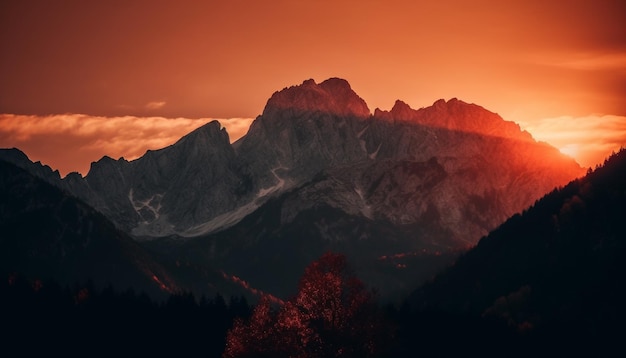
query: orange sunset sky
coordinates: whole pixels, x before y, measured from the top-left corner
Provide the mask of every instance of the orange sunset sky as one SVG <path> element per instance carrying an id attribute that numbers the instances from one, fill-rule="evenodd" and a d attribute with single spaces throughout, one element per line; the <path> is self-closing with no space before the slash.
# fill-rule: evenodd
<path id="1" fill-rule="evenodd" d="M 438 99 L 455 97 L 484 107 L 520 124 L 538 140 L 547 141 L 574 157 L 584 166 L 593 166 L 626 142 L 626 1 L 526 0 L 498 1 L 333 0 L 198 1 L 124 0 L 91 1 L 77 0 L 1 0 L 0 13 L 0 147 L 19 147 L 33 160 L 39 160 L 65 174 L 74 170 L 86 175 L 90 163 L 105 155 L 130 159 L 172 143 L 186 133 L 212 119 L 220 119 L 234 140 L 244 134 L 251 120 L 262 112 L 265 102 L 273 92 L 313 77 L 318 82 L 330 77 L 344 77 L 371 108 L 390 109 L 397 98 L 416 108 L 428 106 Z"/>

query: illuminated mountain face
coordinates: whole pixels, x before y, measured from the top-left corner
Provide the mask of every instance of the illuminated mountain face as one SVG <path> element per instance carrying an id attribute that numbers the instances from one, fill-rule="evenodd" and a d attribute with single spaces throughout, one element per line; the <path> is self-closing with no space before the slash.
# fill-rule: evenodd
<path id="1" fill-rule="evenodd" d="M 226 132 L 217 122 L 210 123 L 185 136 L 172 146 L 149 152 L 135 161 L 115 160 L 105 157 L 94 164 L 85 179 L 73 174 L 63 179 L 40 166 L 34 165 L 14 151 L 4 151 L 3 156 L 84 200 L 111 219 L 119 228 L 141 240 L 184 237 L 181 253 L 200 261 L 210 259 L 260 289 L 271 292 L 287 292 L 272 277 L 259 274 L 259 267 L 267 267 L 267 257 L 276 257 L 277 275 L 289 275 L 284 266 L 295 268 L 294 281 L 307 263 L 328 249 L 343 251 L 368 273 L 363 279 L 407 290 L 408 282 L 391 280 L 381 270 L 413 280 L 410 271 L 399 275 L 397 270 L 411 268 L 411 263 L 377 259 L 402 254 L 413 262 L 428 253 L 456 251 L 468 248 L 510 216 L 526 208 L 545 193 L 582 174 L 583 170 L 573 161 L 545 143 L 539 143 L 516 125 L 479 106 L 454 99 L 437 101 L 430 107 L 414 110 L 399 100 L 390 112 L 376 109 L 373 114 L 345 80 L 330 79 L 319 84 L 311 80 L 272 94 L 261 116 L 254 121 L 247 135 L 231 145 Z M 250 263 L 240 264 L 241 252 L 249 252 Z M 202 254 L 189 252 L 195 246 L 203 248 Z M 423 276 L 433 274 L 432 270 L 419 269 Z M 259 276 L 256 283 L 248 275 Z"/>
<path id="2" fill-rule="evenodd" d="M 547 194 L 522 213 L 513 216 L 483 239 L 473 248 L 458 259 L 456 263 L 410 295 L 407 301 L 415 315 L 407 319 L 407 347 L 426 356 L 422 347 L 409 342 L 416 339 L 431 341 L 435 351 L 442 354 L 440 343 L 449 341 L 450 328 L 460 321 L 439 324 L 427 318 L 426 312 L 445 313 L 438 316 L 474 317 L 498 324 L 521 334 L 525 338 L 522 350 L 514 353 L 528 356 L 540 351 L 548 355 L 582 355 L 609 356 L 620 349 L 618 343 L 626 313 L 623 302 L 626 297 L 623 285 L 626 268 L 626 224 L 626 150 L 622 150 L 607 159 L 602 166 L 585 176 Z M 467 348 L 460 345 L 448 351 L 462 353 Z M 476 338 L 466 331 L 459 336 Z M 428 334 L 416 334 L 425 327 Z"/>

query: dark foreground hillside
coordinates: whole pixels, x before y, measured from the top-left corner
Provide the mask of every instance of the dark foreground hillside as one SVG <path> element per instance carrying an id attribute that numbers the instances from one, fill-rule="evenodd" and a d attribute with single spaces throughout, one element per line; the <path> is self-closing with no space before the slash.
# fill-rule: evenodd
<path id="1" fill-rule="evenodd" d="M 626 332 L 624 324 L 626 315 L 626 150 L 622 150 L 605 161 L 604 165 L 584 177 L 548 194 L 521 215 L 516 215 L 480 241 L 477 246 L 458 259 L 455 265 L 412 294 L 408 301 L 411 313 L 400 316 L 404 324 L 403 353 L 435 354 L 439 353 L 464 354 L 474 349 L 496 355 L 617 355 L 624 350 L 620 342 Z"/>
<path id="2" fill-rule="evenodd" d="M 250 313 L 250 308 L 244 298 L 231 298 L 227 303 L 219 294 L 212 298 L 203 297 L 197 300 L 190 294 L 171 294 L 167 300 L 160 303 L 153 302 L 145 293 L 138 293 L 134 290 L 118 291 L 110 287 L 98 291 L 90 282 L 63 287 L 53 281 L 27 279 L 15 273 L 0 279 L 0 318 L 4 332 L 0 341 L 0 357 L 23 356 L 56 356 L 129 357 L 140 356 L 153 357 L 157 356 L 178 357 L 219 357 L 224 349 L 227 330 L 231 327 L 236 317 L 247 317 Z"/>
<path id="3" fill-rule="evenodd" d="M 622 355 L 621 341 L 624 335 L 626 291 L 624 287 L 626 268 L 626 150 L 622 150 L 586 176 L 548 194 L 525 212 L 511 218 L 457 260 L 456 264 L 413 293 L 402 308 L 380 311 L 376 295 L 369 292 L 348 267 L 345 257 L 329 253 L 312 263 L 302 274 L 297 295 L 285 301 L 261 300 L 252 313 L 244 299 L 232 299 L 228 305 L 220 296 L 196 300 L 191 294 L 176 293 L 160 304 L 137 291 L 118 291 L 89 283 L 62 286 L 36 276 L 42 270 L 30 271 L 18 265 L 26 261 L 8 254 L 20 253 L 40 264 L 49 263 L 45 268 L 87 268 L 93 265 L 69 265 L 67 253 L 89 251 L 93 244 L 110 237 L 88 236 L 95 240 L 75 246 L 85 223 L 98 222 L 99 215 L 24 174 L 3 176 L 3 184 L 20 183 L 3 192 L 4 203 L 3 226 L 10 235 L 0 240 L 6 248 L 25 247 L 29 250 L 5 250 L 0 288 L 0 321 L 6 329 L 1 342 L 0 356 L 24 355 L 65 356 L 230 356 L 307 356 L 593 356 Z M 67 204 L 55 212 L 68 213 L 75 226 L 41 222 L 37 225 L 23 225 L 16 219 L 56 207 L 39 204 L 47 201 Z M 64 228 L 64 241 L 51 241 L 41 234 L 59 227 Z M 40 193 L 29 200 L 16 200 L 35 189 Z M 111 256 L 94 255 L 88 257 L 108 261 Z M 79 270 L 83 275 L 99 277 L 90 271 Z M 117 242 L 127 243 L 122 234 Z M 34 248 L 52 248 L 44 252 Z"/>
<path id="4" fill-rule="evenodd" d="M 146 292 L 155 298 L 166 297 L 166 293 L 177 291 L 179 287 L 166 269 L 129 236 L 119 230 L 101 214 L 83 202 L 15 165 L 0 160 L 0 277 L 15 272 L 32 279 L 54 280 L 64 284 L 92 280 L 98 288 L 110 283 L 119 289 L 132 288 Z"/>

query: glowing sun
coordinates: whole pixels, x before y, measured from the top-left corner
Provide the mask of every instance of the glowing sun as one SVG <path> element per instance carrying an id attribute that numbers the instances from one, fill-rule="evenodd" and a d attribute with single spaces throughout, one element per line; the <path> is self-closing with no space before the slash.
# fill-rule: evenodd
<path id="1" fill-rule="evenodd" d="M 579 152 L 579 146 L 576 144 L 569 144 L 559 148 L 560 152 L 570 157 L 575 158 L 578 156 Z"/>

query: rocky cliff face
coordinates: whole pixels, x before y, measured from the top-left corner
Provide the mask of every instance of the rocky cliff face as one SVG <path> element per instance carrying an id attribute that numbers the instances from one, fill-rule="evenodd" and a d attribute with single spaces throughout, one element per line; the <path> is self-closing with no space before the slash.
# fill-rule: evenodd
<path id="1" fill-rule="evenodd" d="M 160 237 L 175 234 L 186 236 L 203 235 L 233 225 L 259 207 L 270 197 L 301 187 L 301 201 L 288 209 L 285 217 L 290 217 L 313 202 L 323 201 L 348 213 L 357 213 L 371 219 L 384 219 L 396 224 L 418 223 L 425 215 L 454 233 L 454 238 L 460 242 L 474 242 L 510 215 L 525 208 L 547 191 L 581 174 L 582 170 L 576 163 L 548 145 L 536 142 L 516 125 L 481 107 L 455 99 L 437 101 L 432 106 L 415 110 L 398 100 L 390 111 L 375 110 L 373 116 L 365 103 L 344 79 L 332 78 L 318 84 L 310 80 L 274 93 L 260 116 L 254 121 L 247 135 L 231 146 L 225 130 L 216 122 L 212 122 L 187 135 L 170 147 L 148 152 L 142 157 L 131 162 L 105 157 L 94 163 L 85 179 L 73 174 L 62 180 L 48 168 L 30 163 L 22 153 L 5 151 L 3 156 L 91 204 L 110 218 L 122 229 L 139 237 Z M 315 182 L 316 175 L 323 175 L 326 179 Z M 310 187 L 302 186 L 313 181 Z"/>
<path id="2" fill-rule="evenodd" d="M 453 231 L 456 238 L 463 241 L 463 236 L 470 237 L 468 242 L 474 242 L 509 216 L 525 208 L 551 189 L 583 174 L 582 169 L 571 159 L 544 143 L 538 143 L 526 132 L 521 131 L 516 123 L 504 121 L 501 117 L 478 106 L 453 99 L 447 102 L 440 100 L 428 108 L 414 110 L 399 100 L 390 112 L 376 110 L 370 125 L 363 131 L 361 136 L 370 158 L 376 159 L 374 167 L 385 162 L 397 163 L 402 160 L 403 166 L 393 165 L 379 171 L 381 178 L 371 189 L 378 194 L 371 199 L 380 198 L 375 205 L 386 218 L 396 223 L 416 222 L 427 210 L 441 221 L 441 227 Z M 426 177 L 406 168 L 416 163 L 434 161 L 441 167 L 441 173 L 425 191 L 414 186 Z"/>
<path id="3" fill-rule="evenodd" d="M 160 236 L 183 231 L 234 208 L 237 202 L 232 199 L 239 183 L 239 178 L 233 165 L 235 153 L 230 145 L 227 133 L 217 122 L 211 122 L 186 136 L 170 147 L 155 151 L 149 151 L 141 158 L 132 162 L 108 160 L 105 158 L 94 164 L 85 179 L 90 189 L 104 202 L 105 214 L 116 216 L 114 220 L 136 235 L 149 235 Z"/>
<path id="4" fill-rule="evenodd" d="M 191 261 L 213 263 L 267 291 L 289 293 L 274 286 L 276 282 L 288 282 L 279 276 L 295 272 L 293 284 L 306 264 L 329 249 L 345 252 L 366 274 L 370 281 L 383 285 L 394 282 L 394 291 L 415 288 L 415 275 L 430 272 L 424 265 L 399 262 L 387 267 L 380 257 L 410 257 L 422 259 L 424 254 L 463 249 L 471 246 L 510 216 L 526 208 L 547 192 L 585 173 L 578 164 L 545 143 L 538 143 L 518 126 L 479 106 L 455 99 L 437 101 L 432 106 L 415 110 L 398 100 L 390 111 L 376 109 L 373 114 L 345 80 L 333 78 L 318 84 L 311 79 L 273 94 L 262 113 L 252 124 L 247 135 L 231 145 L 226 132 L 217 122 L 209 123 L 184 137 L 172 146 L 147 153 L 135 161 L 115 160 L 105 157 L 93 164 L 85 179 L 75 174 L 62 179 L 48 168 L 32 163 L 19 151 L 2 151 L 0 155 L 82 199 L 110 218 L 118 227 L 140 239 L 189 237 L 174 250 L 171 246 L 158 244 L 165 256 L 180 255 Z M 276 267 L 275 276 L 262 274 L 272 265 Z"/>
<path id="5" fill-rule="evenodd" d="M 269 100 L 262 114 L 253 123 L 247 135 L 235 144 L 239 160 L 251 177 L 259 178 L 262 185 L 280 185 L 285 179 L 289 187 L 308 180 L 315 174 L 327 167 L 365 160 L 367 156 L 360 145 L 358 135 L 370 113 L 366 103 L 353 91 L 344 79 L 330 79 L 318 84 L 311 80 L 305 81 L 302 85 L 287 88 L 274 94 Z"/>

